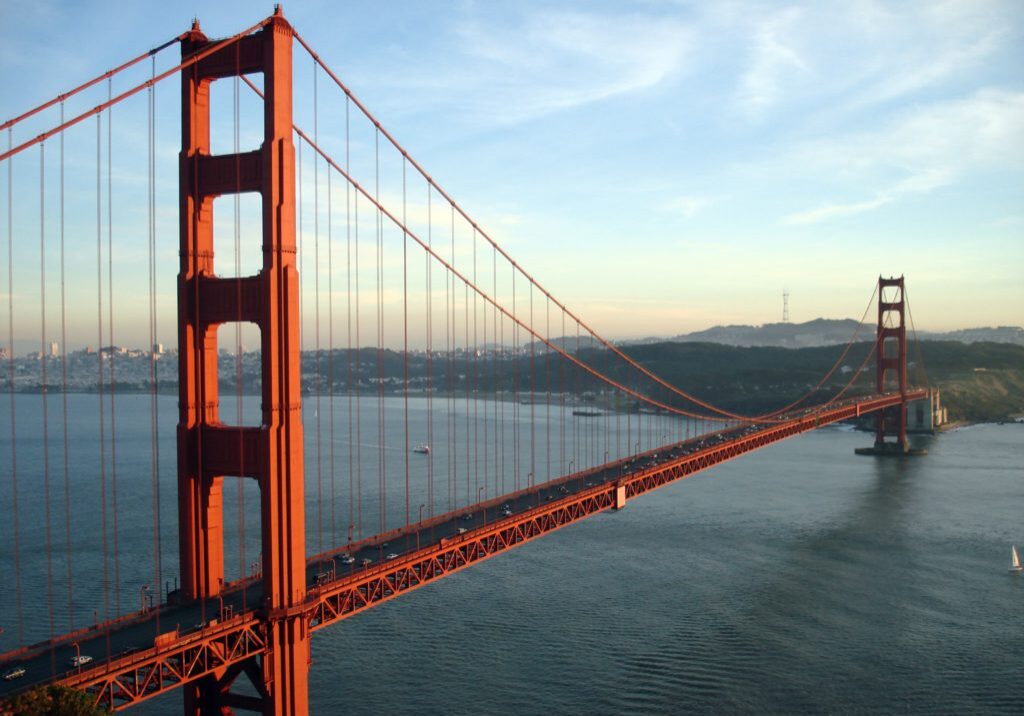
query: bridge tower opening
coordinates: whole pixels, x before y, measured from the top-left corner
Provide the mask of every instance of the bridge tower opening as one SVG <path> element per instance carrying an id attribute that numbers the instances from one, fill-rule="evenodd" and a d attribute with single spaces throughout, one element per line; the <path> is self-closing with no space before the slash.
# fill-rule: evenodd
<path id="1" fill-rule="evenodd" d="M 880 276 L 878 283 L 878 315 L 876 349 L 876 393 L 898 392 L 905 396 L 907 389 L 907 353 L 905 315 L 905 294 L 904 277 L 884 278 Z M 907 428 L 907 409 L 905 400 L 899 404 L 877 412 L 874 451 L 906 453 L 908 449 Z"/>
<path id="2" fill-rule="evenodd" d="M 207 600 L 223 590 L 224 558 L 221 488 L 225 475 L 254 480 L 260 488 L 262 575 L 262 601 L 258 610 L 267 645 L 262 657 L 230 667 L 185 686 L 185 714 L 228 713 L 235 707 L 270 714 L 305 714 L 308 710 L 309 635 L 300 607 L 306 595 L 303 436 L 301 417 L 298 276 L 296 265 L 295 151 L 292 140 L 292 29 L 278 8 L 263 29 L 207 56 L 182 71 L 182 147 L 180 157 L 180 270 L 178 283 L 179 375 L 178 471 L 180 554 L 183 598 Z M 237 321 L 254 323 L 261 333 L 261 424 L 251 427 L 224 425 L 219 417 L 217 327 Z M 215 80 L 263 72 L 264 138 L 256 151 L 216 155 L 211 153 L 210 86 Z M 262 264 L 255 276 L 223 278 L 216 275 L 213 229 L 214 198 L 243 192 L 257 192 L 262 202 Z M 183 59 L 214 45 L 196 24 L 180 44 Z M 246 673 L 258 696 L 231 693 L 232 684 L 240 674 Z"/>

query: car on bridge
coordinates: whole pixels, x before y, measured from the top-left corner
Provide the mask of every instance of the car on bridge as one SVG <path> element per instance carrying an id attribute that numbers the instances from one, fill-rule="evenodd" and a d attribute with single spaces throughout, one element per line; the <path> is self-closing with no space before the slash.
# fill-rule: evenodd
<path id="1" fill-rule="evenodd" d="M 25 675 L 26 669 L 23 667 L 18 666 L 7 670 L 2 674 L 2 678 L 6 681 L 11 681 Z"/>
<path id="2" fill-rule="evenodd" d="M 73 668 L 77 668 L 93 661 L 93 657 L 83 654 L 72 657 L 68 660 L 68 665 Z"/>

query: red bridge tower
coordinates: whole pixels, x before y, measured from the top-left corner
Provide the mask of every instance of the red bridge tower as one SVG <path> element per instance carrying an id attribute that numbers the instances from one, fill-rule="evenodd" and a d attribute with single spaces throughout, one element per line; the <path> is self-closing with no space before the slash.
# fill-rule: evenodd
<path id="1" fill-rule="evenodd" d="M 880 394 L 888 392 L 898 392 L 905 397 L 907 390 L 907 353 L 905 315 L 905 296 L 904 277 L 883 279 L 880 275 L 878 285 L 878 317 L 876 351 L 876 392 Z M 874 448 L 875 452 L 887 452 L 906 453 L 908 449 L 907 430 L 907 407 L 905 400 L 899 404 L 876 413 L 876 435 Z M 885 439 L 890 435 L 896 437 L 895 442 Z"/>
<path id="2" fill-rule="evenodd" d="M 229 713 L 236 707 L 272 714 L 307 713 L 309 638 L 300 607 L 306 595 L 305 576 L 303 450 L 300 392 L 298 277 L 296 268 L 295 165 L 292 138 L 292 29 L 278 9 L 262 30 L 208 56 L 182 72 L 182 149 L 180 157 L 180 269 L 178 285 L 180 413 L 177 433 L 180 551 L 183 596 L 192 600 L 216 596 L 223 587 L 224 567 L 222 489 L 224 478 L 254 479 L 260 488 L 263 600 L 259 612 L 267 642 L 264 656 L 185 686 L 185 714 Z M 262 421 L 259 427 L 228 426 L 221 423 L 218 406 L 217 327 L 235 321 L 252 322 L 261 332 Z M 214 80 L 262 71 L 265 97 L 263 146 L 246 153 L 213 156 L 210 147 L 210 85 Z M 221 279 L 215 274 L 213 203 L 216 196 L 255 191 L 262 195 L 262 269 L 254 276 Z M 181 46 L 183 58 L 213 46 L 196 24 Z M 260 697 L 235 694 L 229 689 L 243 671 L 250 678 Z"/>

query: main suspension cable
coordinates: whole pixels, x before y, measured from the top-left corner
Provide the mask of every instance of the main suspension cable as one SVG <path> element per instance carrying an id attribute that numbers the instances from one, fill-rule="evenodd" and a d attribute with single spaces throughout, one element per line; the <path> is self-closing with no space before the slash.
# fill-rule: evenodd
<path id="1" fill-rule="evenodd" d="M 245 30 L 210 46 L 184 60 L 177 65 L 119 94 L 96 106 L 69 119 L 31 139 L 10 148 L 0 156 L 1 162 L 77 124 L 91 116 L 97 116 L 106 109 L 169 77 L 176 75 L 183 69 L 194 66 L 200 61 L 248 35 L 268 25 L 272 20 L 268 18 Z"/>
<path id="2" fill-rule="evenodd" d="M 62 107 L 61 123 L 63 124 L 63 105 L 66 100 L 81 92 L 101 82 L 105 79 L 109 79 L 149 57 L 155 58 L 157 54 L 175 43 L 185 39 L 189 33 L 184 32 L 128 61 L 69 90 L 5 122 L 0 126 L 0 130 L 8 129 L 29 118 L 59 103 Z"/>
<path id="3" fill-rule="evenodd" d="M 475 229 L 509 262 L 511 266 L 560 308 L 565 311 L 599 343 L 647 377 L 682 398 L 722 416 L 750 422 L 771 422 L 760 416 L 748 416 L 732 413 L 704 401 L 668 383 L 647 369 L 605 338 L 600 335 L 566 306 L 560 302 L 527 272 L 476 223 L 447 192 L 443 190 L 425 170 L 389 132 L 382 126 L 380 122 L 327 65 L 293 27 L 293 36 L 343 92 L 390 142 L 395 149 L 400 152 L 431 186 Z"/>

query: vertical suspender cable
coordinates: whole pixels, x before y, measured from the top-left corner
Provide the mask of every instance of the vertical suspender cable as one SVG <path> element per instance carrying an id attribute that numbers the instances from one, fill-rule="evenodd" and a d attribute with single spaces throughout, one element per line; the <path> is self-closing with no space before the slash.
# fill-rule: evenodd
<path id="1" fill-rule="evenodd" d="M 65 192 L 64 133 L 60 132 L 60 191 L 59 195 L 60 231 L 61 332 L 61 341 L 60 345 L 62 378 L 62 432 L 63 466 L 66 574 L 68 631 L 74 630 L 73 603 L 73 577 L 71 547 L 70 506 L 70 486 L 68 444 L 68 388 L 66 311 L 65 236 Z M 64 117 L 64 103 L 60 102 L 61 124 Z"/>
<path id="2" fill-rule="evenodd" d="M 334 384 L 334 333 L 333 308 L 334 304 L 333 281 L 333 206 L 331 176 L 332 172 L 327 170 L 327 230 L 328 330 L 328 400 L 330 440 L 329 445 L 329 464 L 331 505 L 330 514 L 330 544 L 333 546 L 337 544 L 338 535 L 336 521 L 335 415 Z"/>
<path id="3" fill-rule="evenodd" d="M 40 238 L 40 343 L 42 438 L 42 456 L 45 528 L 45 543 L 47 574 L 47 585 L 46 598 L 50 639 L 55 635 L 53 604 L 52 526 L 51 521 L 49 460 L 48 394 L 49 388 L 48 383 L 47 366 L 49 355 L 46 338 L 46 285 L 45 216 L 45 142 L 40 142 L 40 180 L 39 184 Z M 51 651 L 51 669 L 56 670 L 55 655 Z"/>
<path id="4" fill-rule="evenodd" d="M 355 502 L 354 437 L 353 393 L 356 389 L 354 382 L 353 370 L 354 350 L 352 339 L 352 199 L 351 184 L 346 181 L 346 301 L 347 323 L 347 378 L 348 430 L 349 522 L 347 530 L 348 542 L 352 541 L 352 534 L 356 524 Z M 350 100 L 346 96 L 345 113 L 345 155 L 346 173 L 350 173 Z"/>
<path id="5" fill-rule="evenodd" d="M 535 403 L 536 396 L 535 379 L 535 354 L 536 340 L 530 340 L 530 464 L 531 488 L 536 481 L 536 437 L 535 426 L 536 422 Z M 531 282 L 529 295 L 530 325 L 530 332 L 534 332 L 534 314 L 533 285 Z"/>
<path id="6" fill-rule="evenodd" d="M 483 481 L 485 485 L 489 484 L 488 474 L 489 466 L 489 430 L 488 419 L 489 413 L 487 401 L 489 397 L 487 387 L 488 370 L 487 359 L 487 345 L 488 331 L 487 316 L 488 312 L 486 302 L 480 310 L 482 331 L 482 342 L 477 344 L 478 351 L 482 353 L 483 361 L 479 383 L 478 391 L 483 394 L 483 403 L 482 407 L 483 417 Z M 490 365 L 493 369 L 493 357 Z M 493 391 L 493 379 L 490 386 Z M 495 495 L 500 494 L 495 491 Z"/>
<path id="7" fill-rule="evenodd" d="M 468 442 L 472 439 L 474 488 L 479 494 L 480 486 L 478 457 L 479 449 L 478 426 L 478 401 L 476 394 L 478 377 L 477 326 L 477 297 L 474 292 L 473 299 L 473 342 L 471 352 L 468 329 L 466 338 L 467 350 L 467 360 L 472 361 L 472 372 L 467 368 L 467 375 L 472 375 L 472 380 L 467 382 L 467 459 L 468 457 Z M 475 226 L 472 230 L 473 280 L 474 284 L 478 286 L 477 265 L 477 236 Z M 470 423 L 469 405 L 472 401 L 473 419 L 473 431 L 471 439 L 468 428 Z M 467 284 L 466 289 L 466 300 L 467 326 L 469 318 L 469 288 Z"/>
<path id="8" fill-rule="evenodd" d="M 355 280 L 354 284 L 355 306 L 355 383 L 356 411 L 355 419 L 356 435 L 356 475 L 358 504 L 357 509 L 357 530 L 361 535 L 363 530 L 362 513 L 362 497 L 361 426 L 362 422 L 361 399 L 361 382 L 362 366 L 360 346 L 361 339 L 360 301 L 359 254 L 359 196 L 357 192 L 354 197 L 353 207 L 354 223 L 354 270 Z"/>
<path id="9" fill-rule="evenodd" d="M 378 207 L 375 212 L 375 265 L 377 334 L 376 339 L 377 344 L 378 426 L 378 451 L 380 523 L 380 533 L 386 532 L 386 509 L 387 501 L 386 480 L 384 408 L 383 389 L 384 382 L 383 369 L 383 333 L 384 327 L 383 304 L 383 225 L 380 201 L 379 128 L 375 133 L 375 201 Z"/>
<path id="10" fill-rule="evenodd" d="M 408 322 L 408 239 L 406 228 L 408 224 L 407 217 L 407 160 L 403 155 L 402 162 L 402 243 L 403 269 L 402 273 L 403 289 L 403 391 L 404 413 L 404 448 L 405 456 L 404 460 L 405 476 L 405 525 L 410 524 L 410 467 L 409 460 L 410 456 L 409 435 L 409 355 Z"/>
<path id="11" fill-rule="evenodd" d="M 427 456 L 428 460 L 428 515 L 434 516 L 434 467 L 433 412 L 433 340 L 432 277 L 430 254 L 425 252 L 424 257 L 426 302 L 425 300 L 427 333 L 426 340 L 427 378 L 427 431 L 429 451 Z M 427 183 L 427 216 L 428 220 L 427 237 L 428 247 L 432 247 L 432 213 L 431 186 Z"/>
<path id="12" fill-rule="evenodd" d="M 545 365 L 546 401 L 545 401 L 546 447 L 545 451 L 546 459 L 546 481 L 552 480 L 551 461 L 551 357 L 553 355 L 550 349 L 545 349 L 544 361 Z M 545 334 L 549 342 L 551 341 L 550 312 L 550 299 L 545 296 L 545 305 L 546 323 Z"/>
<path id="13" fill-rule="evenodd" d="M 108 331 L 110 352 L 109 361 L 110 436 L 111 456 L 110 464 L 113 516 L 112 524 L 113 538 L 114 594 L 115 614 L 120 615 L 119 513 L 118 502 L 116 452 L 116 418 L 115 401 L 116 393 L 114 325 L 113 286 L 114 281 L 113 264 L 113 238 L 112 145 L 112 107 L 107 109 L 107 244 L 108 276 Z M 112 96 L 112 82 L 108 79 L 108 101 Z"/>
<path id="14" fill-rule="evenodd" d="M 519 326 L 517 322 L 513 322 L 512 328 L 513 332 L 512 341 L 513 402 L 512 409 L 513 442 L 513 489 L 518 492 L 520 488 L 520 475 L 519 460 L 520 456 L 519 433 L 519 397 L 518 393 L 519 383 L 518 367 L 519 363 L 519 349 L 518 338 Z M 516 269 L 513 264 L 511 273 L 512 283 L 512 316 L 518 320 L 518 313 L 516 307 Z"/>
<path id="15" fill-rule="evenodd" d="M 97 167 L 96 182 L 96 245 L 97 267 L 97 338 L 98 382 L 97 386 L 99 414 L 98 428 L 99 432 L 99 449 L 101 520 L 103 564 L 104 620 L 109 618 L 109 563 L 107 517 L 106 472 L 106 448 L 103 349 L 102 270 L 102 237 L 101 130 L 102 120 L 101 115 L 97 114 L 96 134 L 97 146 L 96 163 Z"/>
<path id="16" fill-rule="evenodd" d="M 559 431 L 560 435 L 560 473 L 565 474 L 567 469 L 566 464 L 565 430 L 566 414 L 566 378 L 565 376 L 566 360 L 559 360 L 559 393 L 561 397 L 560 402 L 560 427 Z M 565 324 L 566 312 L 564 308 L 561 311 L 561 339 L 564 343 L 566 339 Z"/>
<path id="17" fill-rule="evenodd" d="M 21 586 L 20 555 L 20 532 L 17 477 L 16 402 L 15 398 L 14 323 L 13 298 L 14 294 L 13 219 L 13 157 L 7 159 L 7 215 L 8 261 L 8 367 L 11 444 L 11 464 L 10 468 L 11 486 L 11 520 L 13 535 L 13 548 L 17 633 L 19 646 L 24 645 L 24 625 Z M 12 129 L 8 127 L 8 151 L 13 146 Z"/>
<path id="18" fill-rule="evenodd" d="M 448 357 L 449 367 L 449 382 L 448 386 L 449 396 L 449 413 L 451 444 L 450 449 L 452 469 L 451 475 L 454 504 L 457 505 L 458 473 L 458 433 L 456 402 L 456 389 L 457 377 L 455 369 L 455 352 L 457 348 L 456 283 L 455 273 L 450 272 L 450 328 L 451 338 Z M 450 229 L 451 261 L 453 267 L 456 261 L 455 245 L 454 208 L 450 209 Z M 470 488 L 467 482 L 467 490 L 466 505 L 472 502 L 468 493 Z"/>
<path id="19" fill-rule="evenodd" d="M 447 408 L 446 417 L 447 488 L 447 510 L 451 511 L 455 508 L 453 479 L 454 437 L 452 426 L 453 406 L 451 398 L 453 387 L 452 355 L 453 313 L 451 309 L 453 287 L 448 275 L 444 273 L 445 291 L 445 346 L 448 369 L 447 375 L 445 404 Z M 452 260 L 454 260 L 454 236 L 452 236 Z"/>
<path id="20" fill-rule="evenodd" d="M 570 471 L 570 473 L 581 470 L 581 463 L 579 449 L 579 433 L 580 421 L 574 418 L 572 422 L 573 432 L 573 457 L 572 461 L 573 467 Z M 581 372 L 577 369 L 573 371 L 574 377 L 574 400 L 578 404 L 581 395 L 580 382 Z M 580 328 L 577 320 L 576 329 L 575 356 L 580 356 Z"/>
<path id="21" fill-rule="evenodd" d="M 161 556 L 160 486 L 159 475 L 158 379 L 156 349 L 158 340 L 156 298 L 156 181 L 155 87 L 151 85 L 148 91 L 148 219 L 149 331 L 150 352 L 149 356 L 150 386 L 151 498 L 153 528 L 153 579 L 152 590 L 166 598 L 162 593 Z M 160 610 L 156 614 L 157 633 L 160 632 Z M 151 61 L 151 76 L 155 76 L 155 56 Z"/>
<path id="22" fill-rule="evenodd" d="M 313 192 L 314 256 L 314 297 L 315 301 L 314 314 L 315 327 L 314 331 L 315 378 L 316 452 L 317 495 L 317 516 L 318 554 L 324 553 L 323 532 L 323 499 L 321 395 L 322 391 L 320 341 L 320 265 L 319 242 L 319 159 L 314 151 L 313 158 Z M 318 143 L 318 111 L 317 66 L 315 61 L 312 65 L 313 73 L 313 121 L 314 143 Z"/>
<path id="23" fill-rule="evenodd" d="M 499 453 L 501 442 L 499 427 L 499 394 L 498 367 L 500 344 L 498 340 L 498 314 L 496 302 L 498 297 L 497 290 L 497 266 L 496 262 L 497 252 L 496 247 L 492 247 L 492 294 L 496 300 L 492 310 L 492 328 L 493 332 L 492 349 L 492 397 L 494 420 L 494 468 L 495 494 L 504 494 L 503 485 L 499 485 L 500 471 L 499 467 L 500 463 Z"/>
<path id="24" fill-rule="evenodd" d="M 471 456 L 472 445 L 473 441 L 471 431 L 472 376 L 471 367 L 475 366 L 475 361 L 471 363 L 469 337 L 469 286 L 467 282 L 464 286 L 464 298 L 463 305 L 465 317 L 464 324 L 465 339 L 464 343 L 465 349 L 463 354 L 464 378 L 466 394 L 465 412 L 466 420 L 466 431 L 464 435 L 464 440 L 466 448 L 466 461 L 465 468 L 467 492 L 470 490 Z M 478 497 L 481 493 L 479 486 L 475 486 L 474 492 Z"/>
<path id="25" fill-rule="evenodd" d="M 7 199 L 8 281 L 7 291 L 8 301 L 8 380 L 11 450 L 11 464 L 10 468 L 11 486 L 11 513 L 16 607 L 16 621 L 18 645 L 24 645 L 24 623 L 22 611 L 20 559 L 20 533 L 17 478 L 17 457 L 15 382 L 13 301 L 14 291 L 13 278 L 14 274 L 13 243 L 13 157 L 7 159 Z M 8 151 L 12 146 L 12 129 L 8 127 Z"/>

